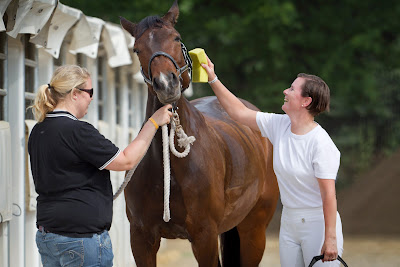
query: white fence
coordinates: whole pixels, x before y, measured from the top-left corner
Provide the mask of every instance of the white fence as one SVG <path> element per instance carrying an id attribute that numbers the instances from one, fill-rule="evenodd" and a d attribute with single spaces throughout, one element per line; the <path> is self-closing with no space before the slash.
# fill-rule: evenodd
<path id="1" fill-rule="evenodd" d="M 36 231 L 36 194 L 33 187 L 26 145 L 26 141 L 30 131 L 35 123 L 32 113 L 25 109 L 32 103 L 39 85 L 48 83 L 55 68 L 64 64 L 78 64 L 87 68 L 93 77 L 94 96 L 87 115 L 84 119 L 93 124 L 104 135 L 122 149 L 136 136 L 144 118 L 144 112 L 147 94 L 147 89 L 138 74 L 139 66 L 136 56 L 130 51 L 135 40 L 122 30 L 120 26 L 109 23 L 97 18 L 85 16 L 81 11 L 64 5 L 55 0 L 0 0 L 0 9 L 2 20 L 0 20 L 0 237 L 0 267 L 37 267 L 41 265 L 34 238 Z M 129 234 L 129 225 L 126 218 L 124 197 L 122 194 L 114 203 L 114 214 L 112 227 L 110 231 L 115 258 L 114 266 L 134 266 L 134 261 L 130 251 Z M 124 179 L 124 172 L 111 172 L 111 179 L 115 192 Z"/>

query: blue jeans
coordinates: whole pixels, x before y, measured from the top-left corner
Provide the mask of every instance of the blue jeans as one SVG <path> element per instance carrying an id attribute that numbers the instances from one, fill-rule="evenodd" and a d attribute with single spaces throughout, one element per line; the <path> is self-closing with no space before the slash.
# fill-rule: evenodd
<path id="1" fill-rule="evenodd" d="M 112 246 L 108 231 L 105 231 L 100 234 L 94 234 L 93 237 L 85 238 L 73 238 L 38 230 L 36 236 L 36 241 L 39 252 L 41 256 L 43 267 L 108 267 L 113 266 L 113 257 Z"/>

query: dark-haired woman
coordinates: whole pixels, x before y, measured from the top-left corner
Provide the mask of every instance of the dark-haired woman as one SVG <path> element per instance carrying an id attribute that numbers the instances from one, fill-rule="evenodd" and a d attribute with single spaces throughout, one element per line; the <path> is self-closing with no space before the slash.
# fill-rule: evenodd
<path id="1" fill-rule="evenodd" d="M 330 94 L 329 88 L 323 80 L 315 75 L 299 74 L 289 88 L 284 90 L 284 103 L 281 109 L 287 114 L 276 114 L 259 112 L 249 109 L 221 83 L 214 71 L 214 65 L 208 57 L 208 64 L 202 64 L 203 68 L 207 71 L 210 85 L 218 99 L 226 111 L 233 119 L 258 131 L 270 140 L 273 145 L 273 164 L 275 173 L 277 177 L 283 207 L 279 239 L 281 267 L 301 267 L 308 266 L 314 256 L 324 254 L 323 262 L 319 262 L 314 266 L 339 266 L 340 262 L 336 260 L 338 255 L 343 255 L 343 238 L 341 221 L 337 208 L 335 182 L 340 163 L 340 153 L 328 134 L 319 124 L 314 121 L 314 117 L 324 111 L 329 110 Z"/>

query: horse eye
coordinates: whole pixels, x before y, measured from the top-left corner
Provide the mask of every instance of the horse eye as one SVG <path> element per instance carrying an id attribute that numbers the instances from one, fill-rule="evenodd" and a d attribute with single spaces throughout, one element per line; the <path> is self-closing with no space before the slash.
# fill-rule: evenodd
<path id="1" fill-rule="evenodd" d="M 134 48 L 133 51 L 134 53 L 139 54 L 139 50 Z"/>
<path id="2" fill-rule="evenodd" d="M 181 40 L 181 39 L 178 35 L 175 39 L 175 41 L 176 41 L 180 42 Z"/>

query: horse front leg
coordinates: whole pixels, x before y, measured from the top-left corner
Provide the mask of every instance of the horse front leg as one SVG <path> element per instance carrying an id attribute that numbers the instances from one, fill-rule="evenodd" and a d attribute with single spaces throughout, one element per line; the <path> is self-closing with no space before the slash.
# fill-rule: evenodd
<path id="1" fill-rule="evenodd" d="M 130 226 L 131 246 L 132 251 L 136 264 L 136 266 L 141 267 L 156 267 L 156 256 L 160 246 L 161 237 L 160 236 L 141 229 L 131 224 Z"/>
<path id="2" fill-rule="evenodd" d="M 203 229 L 204 230 L 198 229 L 191 234 L 192 239 L 191 244 L 193 253 L 198 263 L 198 267 L 215 267 L 220 266 L 219 260 L 218 245 L 218 235 L 216 229 Z"/>

